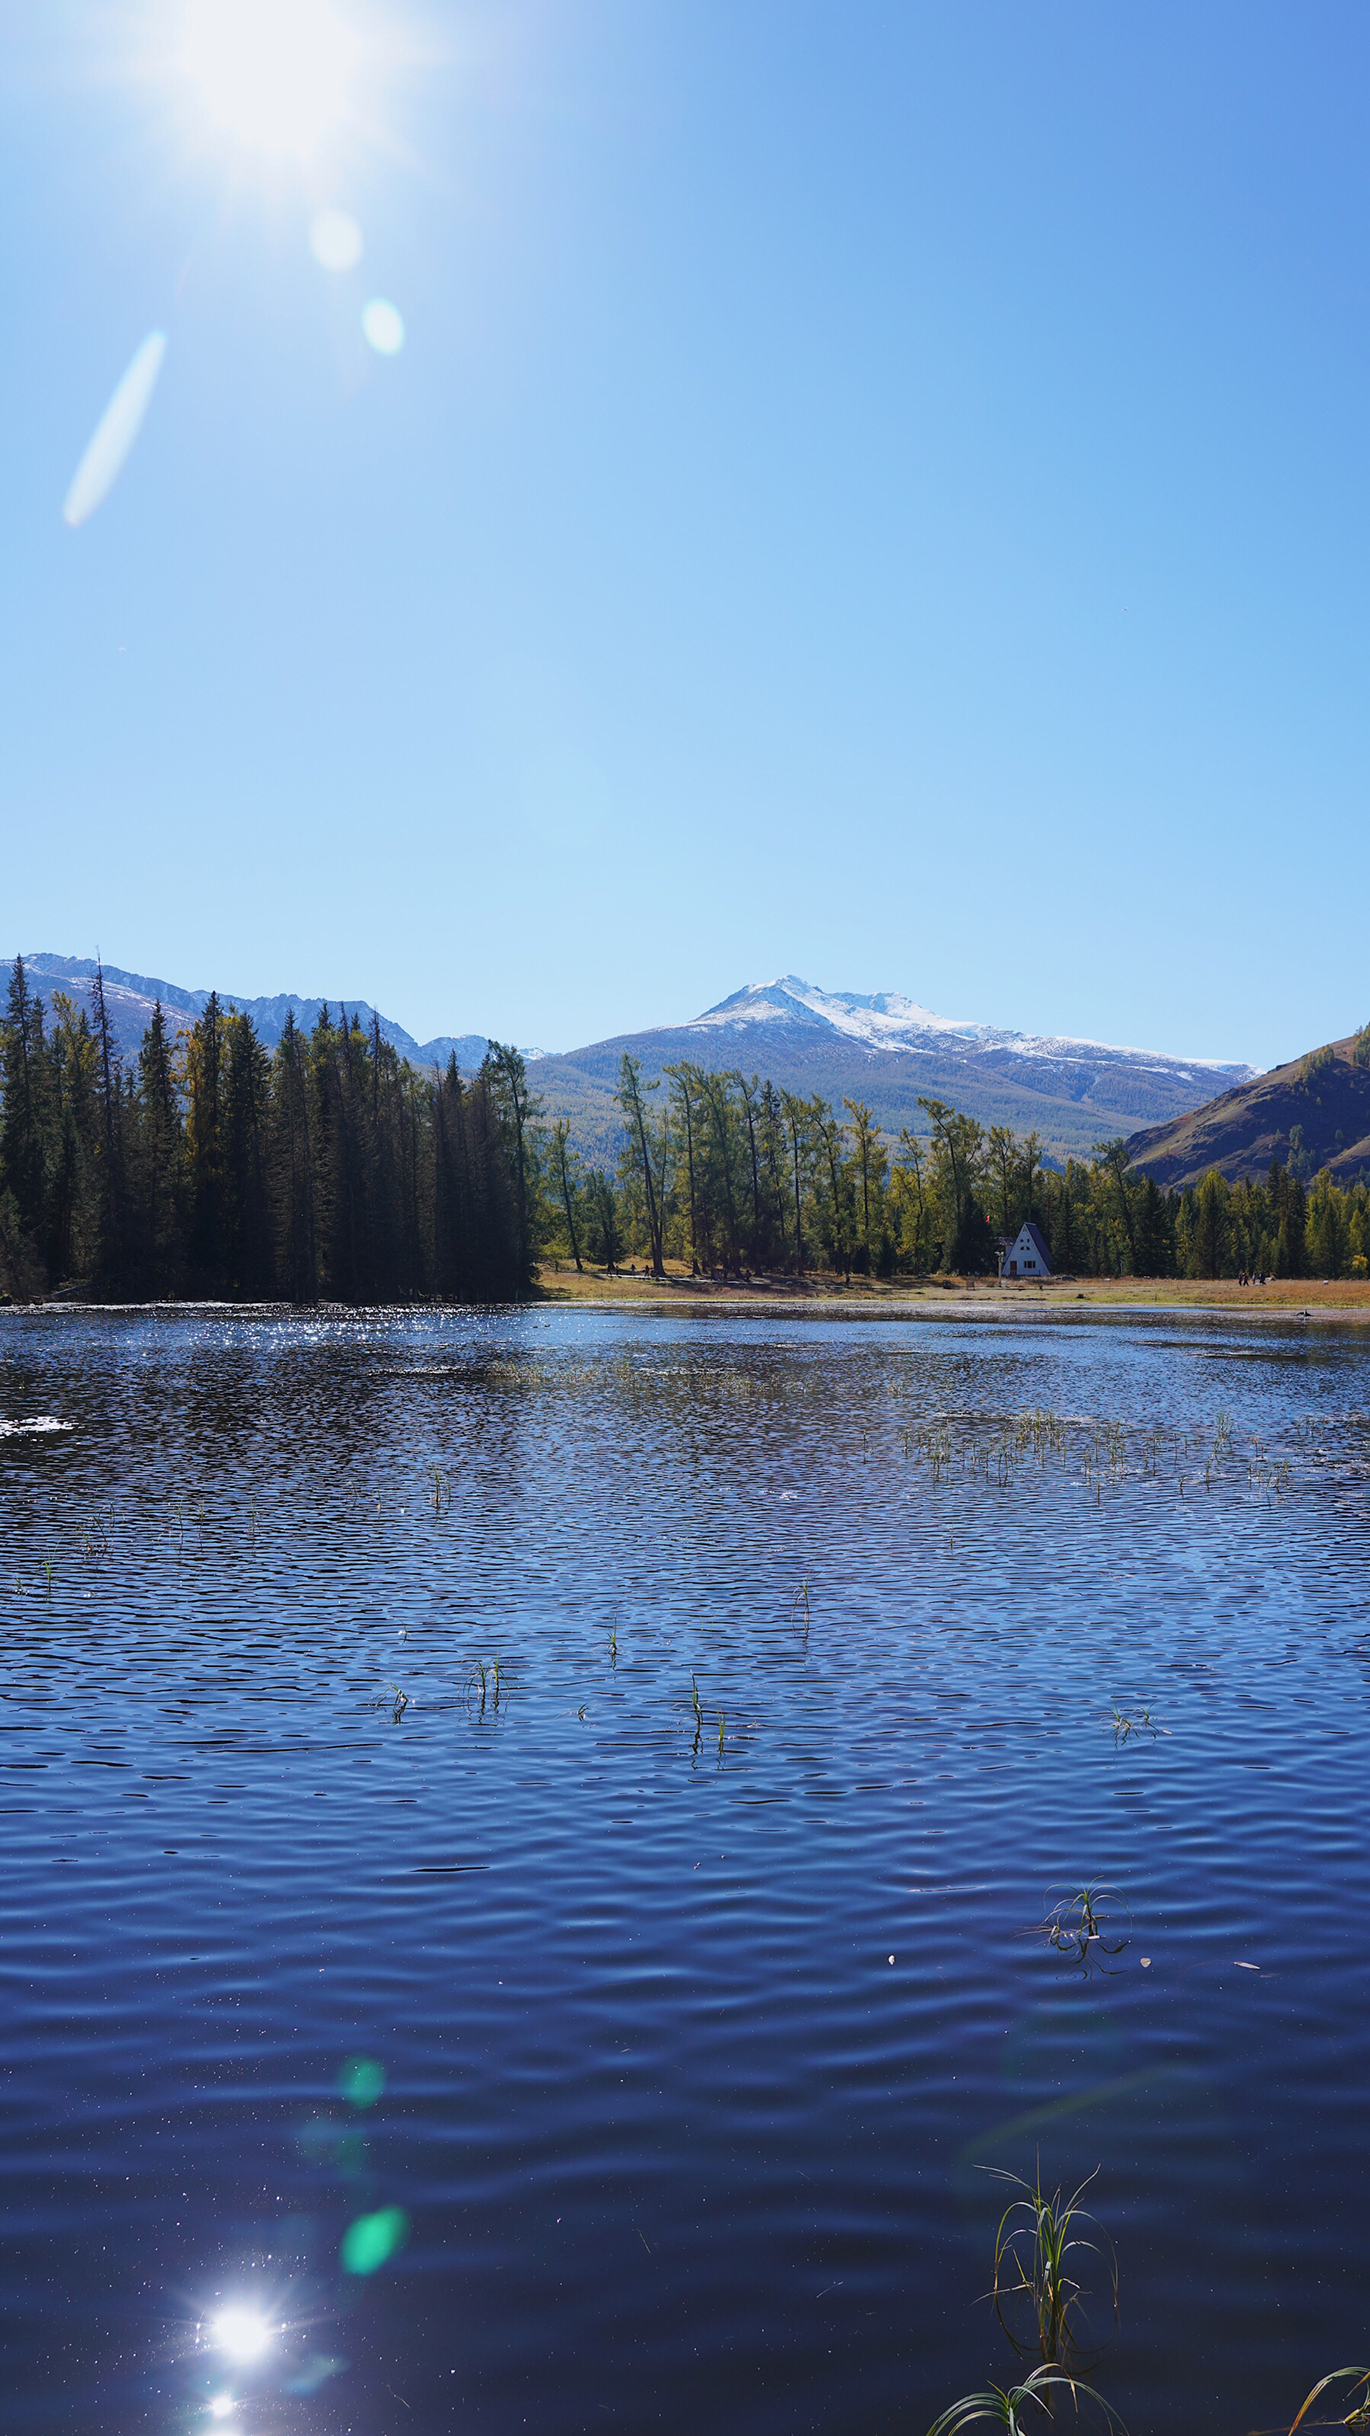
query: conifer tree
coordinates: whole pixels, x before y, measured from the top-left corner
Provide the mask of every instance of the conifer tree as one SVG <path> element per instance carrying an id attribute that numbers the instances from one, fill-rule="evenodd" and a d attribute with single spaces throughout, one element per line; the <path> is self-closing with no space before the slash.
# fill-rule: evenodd
<path id="1" fill-rule="evenodd" d="M 224 1020 L 217 992 L 213 992 L 190 1032 L 186 1049 L 185 1084 L 187 1101 L 185 1127 L 187 1175 L 189 1268 L 198 1292 L 220 1289 L 224 1278 L 225 1190 L 225 1157 L 223 1131 Z"/>
<path id="2" fill-rule="evenodd" d="M 140 1233 L 149 1291 L 160 1298 L 176 1293 L 180 1281 L 183 1256 L 184 1194 L 184 1133 L 164 1012 L 158 999 L 138 1056 L 139 1109 L 137 1186 L 141 1220 Z"/>
<path id="3" fill-rule="evenodd" d="M 124 1273 L 128 1262 L 127 1199 L 124 1166 L 126 1138 L 123 1116 L 123 1078 L 105 998 L 102 965 L 98 957 L 90 990 L 96 1055 L 95 1088 L 98 1123 L 96 1146 L 98 1188 L 97 1211 L 98 1242 L 97 1265 L 102 1280 L 111 1287 Z"/>
<path id="4" fill-rule="evenodd" d="M 643 1095 L 640 1062 L 625 1051 L 621 1058 L 616 1096 L 640 1163 L 652 1272 L 656 1278 L 664 1277 L 663 1246 L 663 1218 L 661 1184 L 665 1153 L 664 1127 L 656 1169 L 650 1137 L 648 1117 Z M 564 1164 L 565 1127 L 563 1123 L 562 1151 Z M 655 1082 L 647 1087 L 653 1091 L 658 1087 Z"/>
<path id="5" fill-rule="evenodd" d="M 310 1138 L 309 1097 L 304 1046 L 290 1009 L 273 1062 L 271 1102 L 271 1181 L 277 1274 L 281 1289 L 292 1304 L 309 1305 L 318 1299 L 318 1264 L 312 1147 Z"/>
<path id="6" fill-rule="evenodd" d="M 30 1283 L 40 1272 L 44 1230 L 47 1179 L 44 1134 L 45 1063 L 42 1002 L 30 992 L 21 955 L 15 956 L 0 1047 L 0 1175 L 9 1198 L 6 1264 L 15 1283 Z"/>

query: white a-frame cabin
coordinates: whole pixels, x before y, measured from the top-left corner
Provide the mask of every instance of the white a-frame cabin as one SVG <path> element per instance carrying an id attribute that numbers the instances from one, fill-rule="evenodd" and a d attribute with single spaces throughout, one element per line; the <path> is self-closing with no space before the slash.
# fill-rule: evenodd
<path id="1" fill-rule="evenodd" d="M 1051 1261 L 1044 1238 L 1034 1222 L 1028 1221 L 1023 1226 L 1016 1240 L 1006 1246 L 1001 1264 L 1001 1280 L 1023 1278 L 1039 1279 L 1051 1275 Z"/>

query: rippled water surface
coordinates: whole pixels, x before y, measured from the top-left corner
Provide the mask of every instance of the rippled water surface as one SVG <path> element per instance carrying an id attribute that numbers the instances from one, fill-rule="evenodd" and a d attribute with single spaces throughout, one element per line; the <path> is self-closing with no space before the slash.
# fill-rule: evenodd
<path id="1" fill-rule="evenodd" d="M 1020 1325 L 522 1313 L 272 1321 L 239 1314 L 11 1314 L 0 1319 L 0 1418 L 71 1425 L 1 1435 L 0 2078 L 6 2427 L 427 2436 L 427 2430 L 918 2431 L 954 2396 L 1014 2367 L 985 2295 L 1005 2168 L 1091 2186 L 1120 2265 L 1117 2332 L 1098 2274 L 1096 2379 L 1135 2432 L 1284 2426 L 1318 2373 L 1370 2354 L 1368 1347 L 1352 1328 L 1139 1318 Z M 1037 1927 L 1059 1889 L 1110 1888 L 1100 1946 L 1062 1952 Z M 271 2339 L 251 2362 L 206 2340 L 224 2306 L 257 2314 Z"/>

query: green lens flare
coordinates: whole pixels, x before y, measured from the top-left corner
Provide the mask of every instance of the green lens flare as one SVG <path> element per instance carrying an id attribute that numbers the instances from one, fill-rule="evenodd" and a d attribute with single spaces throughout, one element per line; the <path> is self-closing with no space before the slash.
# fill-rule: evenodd
<path id="1" fill-rule="evenodd" d="M 386 2075 L 384 2066 L 375 2060 L 355 2055 L 344 2063 L 338 2079 L 339 2092 L 347 2101 L 360 2108 L 368 2108 L 379 2100 L 385 2089 Z"/>
<path id="2" fill-rule="evenodd" d="M 346 2230 L 341 2246 L 341 2259 L 344 2270 L 350 2274 L 367 2275 L 374 2273 L 402 2247 L 409 2233 L 409 2218 L 402 2208 L 391 2206 L 359 2218 Z"/>

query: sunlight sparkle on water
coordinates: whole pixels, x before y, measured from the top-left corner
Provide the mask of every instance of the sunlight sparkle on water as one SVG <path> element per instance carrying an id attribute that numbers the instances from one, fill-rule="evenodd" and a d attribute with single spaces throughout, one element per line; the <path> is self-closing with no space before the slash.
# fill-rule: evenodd
<path id="1" fill-rule="evenodd" d="M 326 0 L 188 0 L 180 62 L 220 124 L 249 145 L 307 155 L 346 114 L 360 47 L 357 37 Z"/>
<path id="2" fill-rule="evenodd" d="M 231 2304 L 219 2311 L 211 2322 L 210 2338 L 217 2347 L 239 2362 L 248 2363 L 259 2359 L 270 2346 L 274 2331 L 260 2312 L 241 2304 Z"/>

